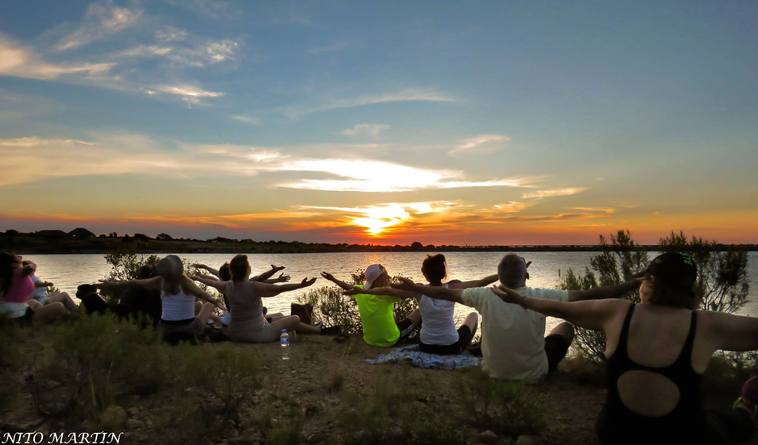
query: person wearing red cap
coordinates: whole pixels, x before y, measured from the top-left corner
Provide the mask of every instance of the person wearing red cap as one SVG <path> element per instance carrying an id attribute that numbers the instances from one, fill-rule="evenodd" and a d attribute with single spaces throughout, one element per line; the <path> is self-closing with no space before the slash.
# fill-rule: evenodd
<path id="1" fill-rule="evenodd" d="M 697 267 L 689 255 L 668 251 L 652 260 L 641 279 L 639 288 L 641 304 L 634 304 L 625 299 L 610 299 L 575 302 L 566 302 L 526 297 L 511 289 L 500 286 L 492 289 L 502 300 L 550 316 L 562 318 L 585 328 L 604 331 L 606 338 L 606 359 L 607 397 L 597 421 L 597 434 L 604 444 L 658 443 L 737 443 L 748 440 L 753 434 L 758 398 L 758 378 L 754 377 L 745 382 L 741 395 L 729 412 L 712 412 L 704 409 L 701 391 L 702 377 L 715 350 L 746 351 L 758 349 L 758 318 L 698 310 L 699 298 L 696 291 Z"/>

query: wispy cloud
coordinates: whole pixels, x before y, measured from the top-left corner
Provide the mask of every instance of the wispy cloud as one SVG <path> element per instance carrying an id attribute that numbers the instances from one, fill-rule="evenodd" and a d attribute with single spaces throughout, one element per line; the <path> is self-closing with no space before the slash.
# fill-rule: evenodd
<path id="1" fill-rule="evenodd" d="M 205 99 L 217 98 L 223 96 L 223 92 L 208 91 L 196 86 L 183 84 L 177 85 L 164 85 L 152 87 L 147 89 L 146 92 L 149 95 L 166 94 L 164 95 L 176 96 L 189 105 L 194 105 L 199 104 Z"/>
<path id="2" fill-rule="evenodd" d="M 373 139 L 378 139 L 381 133 L 386 130 L 390 128 L 390 126 L 385 124 L 359 123 L 350 128 L 345 129 L 340 132 L 341 135 L 349 137 L 363 136 L 367 136 Z"/>
<path id="3" fill-rule="evenodd" d="M 45 80 L 50 80 L 70 75 L 86 76 L 104 74 L 114 67 L 114 63 L 84 63 L 58 64 L 45 61 L 32 50 L 24 47 L 0 35 L 0 75 Z"/>
<path id="4" fill-rule="evenodd" d="M 172 26 L 164 26 L 154 32 L 154 36 L 157 41 L 163 43 L 172 43 L 182 41 L 188 37 L 189 33 L 184 29 Z"/>
<path id="5" fill-rule="evenodd" d="M 82 22 L 76 30 L 65 35 L 53 48 L 55 51 L 65 51 L 77 48 L 91 43 L 136 25 L 142 15 L 142 11 L 129 9 L 108 4 L 95 3 L 89 6 Z"/>
<path id="6" fill-rule="evenodd" d="M 298 189 L 329 191 L 373 192 L 398 192 L 428 189 L 444 189 L 486 187 L 523 187 L 529 183 L 529 178 L 504 178 L 488 180 L 466 180 L 461 171 L 451 170 L 434 170 L 415 167 L 384 161 L 356 159 L 293 159 L 271 168 L 274 170 L 324 173 L 338 177 L 334 179 L 316 179 L 306 178 L 278 184 L 278 187 Z"/>
<path id="7" fill-rule="evenodd" d="M 347 49 L 350 43 L 342 41 L 344 42 L 337 42 L 325 45 L 312 48 L 307 51 L 311 54 L 317 55 L 333 53 L 341 51 Z"/>
<path id="8" fill-rule="evenodd" d="M 164 43 L 159 45 L 140 45 L 118 51 L 108 57 L 113 60 L 155 58 L 161 58 L 175 64 L 199 67 L 226 62 L 233 60 L 240 45 L 237 41 L 229 39 L 207 41 L 191 46 L 177 46 Z"/>
<path id="9" fill-rule="evenodd" d="M 452 149 L 447 153 L 451 156 L 456 156 L 478 154 L 490 154 L 500 150 L 512 139 L 509 136 L 493 134 L 484 134 L 462 140 Z"/>
<path id="10" fill-rule="evenodd" d="M 308 114 L 338 109 L 353 108 L 369 106 L 392 103 L 413 102 L 425 102 L 448 103 L 456 102 L 455 98 L 445 93 L 432 89 L 425 89 L 408 89 L 392 92 L 374 95 L 368 95 L 349 98 L 344 98 L 333 100 L 329 100 L 322 104 L 311 106 L 304 105 L 300 106 L 293 106 L 282 108 L 281 111 L 286 117 L 295 118 Z"/>
<path id="11" fill-rule="evenodd" d="M 565 188 L 542 190 L 539 190 L 531 192 L 524 193 L 521 198 L 528 199 L 540 199 L 554 197 L 569 196 L 577 194 L 582 192 L 587 189 L 584 187 L 565 187 Z"/>
<path id="12" fill-rule="evenodd" d="M 260 118 L 251 115 L 245 114 L 236 114 L 229 116 L 232 120 L 248 125 L 257 126 L 261 126 L 263 122 Z"/>

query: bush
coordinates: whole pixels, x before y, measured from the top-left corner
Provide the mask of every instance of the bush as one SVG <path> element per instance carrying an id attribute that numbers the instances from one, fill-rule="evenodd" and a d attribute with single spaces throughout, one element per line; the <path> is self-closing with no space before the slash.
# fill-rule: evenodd
<path id="1" fill-rule="evenodd" d="M 144 266 L 156 266 L 160 258 L 155 255 L 150 255 L 146 256 L 142 254 L 138 254 L 132 251 L 122 251 L 120 252 L 110 253 L 105 255 L 106 262 L 112 267 L 107 278 L 109 280 L 130 280 L 138 278 L 140 269 Z"/>
<path id="2" fill-rule="evenodd" d="M 72 420 L 94 419 L 104 410 L 115 402 L 116 396 L 126 393 L 145 393 L 155 390 L 167 381 L 167 360 L 156 330 L 143 328 L 132 322 L 117 320 L 112 315 L 94 315 L 83 317 L 75 323 L 51 326 L 47 336 L 52 339 L 52 349 L 39 369 L 32 387 L 36 404 L 43 414 L 67 417 Z"/>
<path id="3" fill-rule="evenodd" d="M 679 251 L 691 254 L 698 266 L 696 289 L 701 309 L 731 313 L 739 309 L 746 302 L 749 291 L 749 282 L 746 269 L 747 261 L 747 253 L 743 251 L 718 251 L 715 243 L 694 237 L 688 240 L 683 232 L 676 234 L 672 232 L 668 237 L 661 239 L 659 243 L 661 251 Z M 591 259 L 591 266 L 586 268 L 584 274 L 577 273 L 570 269 L 561 277 L 560 287 L 567 290 L 586 289 L 602 286 L 616 285 L 629 280 L 635 275 L 645 270 L 649 262 L 647 253 L 638 249 L 639 245 L 634 242 L 629 231 L 618 231 L 616 235 L 611 235 L 609 243 L 604 236 L 600 235 L 601 253 Z M 581 355 L 591 360 L 604 361 L 605 335 L 601 332 L 577 328 L 575 346 Z M 628 298 L 633 302 L 639 302 L 639 292 L 635 290 Z"/>

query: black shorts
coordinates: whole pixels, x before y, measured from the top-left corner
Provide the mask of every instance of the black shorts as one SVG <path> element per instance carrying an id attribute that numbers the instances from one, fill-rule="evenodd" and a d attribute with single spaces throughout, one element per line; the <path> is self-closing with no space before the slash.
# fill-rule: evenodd
<path id="1" fill-rule="evenodd" d="M 462 353 L 473 339 L 473 334 L 471 330 L 468 326 L 464 325 L 457 330 L 459 336 L 459 340 L 456 343 L 448 345 L 435 345 L 425 344 L 422 342 L 419 343 L 420 349 L 423 352 L 441 355 L 450 355 Z"/>
<path id="2" fill-rule="evenodd" d="M 570 343 L 564 336 L 557 334 L 552 334 L 545 337 L 545 351 L 548 361 L 548 372 L 551 373 L 556 370 L 558 364 L 566 355 L 569 349 Z"/>

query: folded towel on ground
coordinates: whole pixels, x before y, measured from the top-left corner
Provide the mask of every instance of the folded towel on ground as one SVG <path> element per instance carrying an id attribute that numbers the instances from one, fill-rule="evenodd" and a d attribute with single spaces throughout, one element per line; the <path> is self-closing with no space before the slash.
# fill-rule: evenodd
<path id="1" fill-rule="evenodd" d="M 417 367 L 431 369 L 444 369 L 448 370 L 469 367 L 479 366 L 480 362 L 480 358 L 465 352 L 461 354 L 449 355 L 440 355 L 421 352 L 417 344 L 393 349 L 390 352 L 382 354 L 374 358 L 365 360 L 370 364 L 396 363 L 405 362 Z"/>

